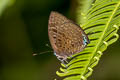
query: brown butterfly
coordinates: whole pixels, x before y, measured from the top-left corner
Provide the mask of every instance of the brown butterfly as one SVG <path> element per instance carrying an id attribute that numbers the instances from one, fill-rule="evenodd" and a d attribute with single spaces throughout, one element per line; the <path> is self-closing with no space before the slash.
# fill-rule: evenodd
<path id="1" fill-rule="evenodd" d="M 57 12 L 52 11 L 49 18 L 48 29 L 48 33 L 51 45 L 54 51 L 54 53 L 61 62 L 64 63 L 64 61 L 66 61 L 68 57 L 72 56 L 74 54 L 81 52 L 87 45 L 90 42 L 87 36 L 80 26 L 79 26 L 72 21 L 68 19 L 64 16 L 61 14 Z"/>

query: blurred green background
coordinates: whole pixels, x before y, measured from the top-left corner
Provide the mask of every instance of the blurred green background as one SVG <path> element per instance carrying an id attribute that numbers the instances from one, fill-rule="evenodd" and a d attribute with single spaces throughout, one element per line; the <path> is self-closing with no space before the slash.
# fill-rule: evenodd
<path id="1" fill-rule="evenodd" d="M 47 44 L 51 45 L 50 44 L 49 42 L 47 29 L 48 27 L 48 21 L 49 15 L 51 11 L 57 11 L 63 14 L 69 18 L 75 21 L 75 12 L 76 8 L 75 8 L 77 5 L 76 0 L 15 0 L 0 0 L 0 80 L 52 80 L 57 77 L 58 79 L 60 78 L 55 75 L 56 70 L 59 70 L 60 64 L 60 60 L 59 62 L 53 54 L 54 53 L 47 53 L 36 56 L 32 56 L 33 51 L 34 52 L 38 52 L 51 51 L 53 50 L 45 46 Z M 120 80 L 120 38 L 117 42 L 108 47 L 108 48 L 104 53 L 99 63 L 94 69 L 94 71 L 92 75 L 88 80 Z M 120 29 L 118 33 L 120 34 Z"/>

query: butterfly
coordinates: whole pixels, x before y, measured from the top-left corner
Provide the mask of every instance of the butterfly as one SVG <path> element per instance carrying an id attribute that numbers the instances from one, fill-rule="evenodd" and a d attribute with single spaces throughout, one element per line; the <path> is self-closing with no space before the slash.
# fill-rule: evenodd
<path id="1" fill-rule="evenodd" d="M 87 35 L 85 33 L 80 26 L 76 24 L 72 21 L 67 18 L 61 14 L 57 12 L 53 11 L 50 14 L 49 20 L 48 23 L 48 34 L 51 45 L 54 51 L 54 53 L 59 60 L 60 60 L 63 64 L 65 60 L 66 61 L 68 57 L 70 57 L 74 54 L 81 52 L 87 45 L 89 42 L 90 44 L 90 42 Z"/>

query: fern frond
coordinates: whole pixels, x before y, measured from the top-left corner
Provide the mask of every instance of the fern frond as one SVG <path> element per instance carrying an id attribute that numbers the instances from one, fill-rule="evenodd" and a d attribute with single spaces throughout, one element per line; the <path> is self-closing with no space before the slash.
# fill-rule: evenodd
<path id="1" fill-rule="evenodd" d="M 72 56 L 75 57 L 67 64 L 68 68 L 65 68 L 65 67 L 62 63 L 63 67 L 62 65 L 63 68 L 60 68 L 60 71 L 62 72 L 56 72 L 58 76 L 64 77 L 64 80 L 85 80 L 92 74 L 93 68 L 93 67 L 97 65 L 101 56 L 103 53 L 103 51 L 105 51 L 109 45 L 113 43 L 118 39 L 119 35 L 117 33 L 118 30 L 120 25 L 120 0 L 96 0 L 96 1 L 93 6 L 89 9 L 86 16 L 86 20 L 82 27 L 86 33 L 87 33 L 90 40 L 90 44 L 88 44 L 87 48 L 83 49 L 85 50 L 79 53 Z"/>

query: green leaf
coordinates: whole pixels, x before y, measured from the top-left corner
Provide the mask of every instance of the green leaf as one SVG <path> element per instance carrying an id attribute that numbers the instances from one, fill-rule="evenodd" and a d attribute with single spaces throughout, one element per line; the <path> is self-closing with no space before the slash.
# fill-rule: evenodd
<path id="1" fill-rule="evenodd" d="M 119 35 L 117 33 L 118 30 L 120 25 L 120 0 L 96 0 L 94 4 L 88 11 L 85 17 L 86 17 L 86 21 L 81 25 L 83 25 L 82 27 L 88 36 L 90 40 L 90 44 L 81 52 L 72 56 L 75 57 L 66 65 L 68 66 L 67 68 L 62 64 L 63 65 L 60 69 L 61 72 L 57 71 L 56 74 L 61 77 L 64 77 L 64 80 L 85 80 L 91 75 L 93 71 L 93 67 L 97 65 L 99 61 L 101 56 L 103 53 L 103 51 L 105 51 L 109 45 L 113 43 L 118 39 Z M 78 16 L 80 15 L 79 13 Z M 80 20 L 79 18 L 78 20 Z"/>

